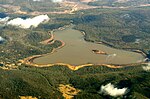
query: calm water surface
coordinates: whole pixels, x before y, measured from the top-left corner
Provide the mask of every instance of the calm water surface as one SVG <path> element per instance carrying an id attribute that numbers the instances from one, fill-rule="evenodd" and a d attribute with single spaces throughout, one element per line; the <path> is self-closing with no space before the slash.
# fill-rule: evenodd
<path id="1" fill-rule="evenodd" d="M 144 58 L 142 55 L 134 52 L 126 51 L 113 48 L 107 46 L 102 44 L 97 44 L 89 42 L 86 42 L 83 38 L 83 36 L 81 32 L 77 30 L 75 30 L 70 27 L 63 30 L 58 30 L 54 32 L 54 36 L 55 40 L 60 40 L 64 42 L 65 42 L 65 46 L 51 54 L 51 53 L 39 58 L 37 58 L 32 62 L 39 64 L 43 64 L 60 63 L 65 63 L 73 65 L 80 65 L 89 63 L 96 64 L 122 64 L 137 63 L 143 60 Z M 96 54 L 92 52 L 93 49 L 100 50 L 105 52 L 109 55 L 106 55 Z"/>

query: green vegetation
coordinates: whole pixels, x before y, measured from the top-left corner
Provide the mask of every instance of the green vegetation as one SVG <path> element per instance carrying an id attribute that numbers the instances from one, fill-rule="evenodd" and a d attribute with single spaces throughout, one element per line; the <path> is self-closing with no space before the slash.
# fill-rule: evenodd
<path id="1" fill-rule="evenodd" d="M 94 2 L 87 3 L 90 5 L 95 6 L 109 6 L 116 7 L 125 6 L 123 7 L 130 6 L 138 6 L 144 4 L 149 4 L 150 2 L 150 1 L 146 0 L 97 0 Z"/>
<path id="2" fill-rule="evenodd" d="M 10 26 L 0 27 L 0 36 L 5 39 L 5 42 L 0 42 L 0 95 L 0 99 L 19 99 L 19 96 L 31 96 L 36 97 L 40 99 L 63 99 L 62 94 L 58 89 L 59 84 L 70 84 L 77 89 L 81 90 L 81 92 L 73 98 L 78 99 L 116 99 L 110 96 L 99 93 L 101 86 L 106 84 L 111 83 L 120 88 L 126 87 L 131 90 L 124 96 L 120 97 L 122 99 L 150 99 L 150 73 L 143 70 L 142 65 L 125 67 L 124 68 L 116 69 L 100 66 L 95 66 L 82 68 L 76 71 L 73 71 L 66 67 L 62 66 L 57 66 L 41 68 L 27 66 L 23 64 L 18 67 L 18 60 L 23 59 L 30 56 L 35 55 L 43 54 L 51 52 L 53 48 L 56 48 L 62 44 L 58 41 L 54 41 L 56 43 L 49 45 L 39 43 L 51 37 L 47 32 L 71 23 L 75 24 L 75 29 L 86 32 L 85 40 L 93 42 L 102 42 L 106 43 L 111 46 L 122 49 L 141 49 L 148 54 L 148 57 L 150 57 L 150 19 L 150 7 L 138 7 L 140 8 L 116 9 L 103 9 L 105 8 L 96 9 L 84 10 L 76 12 L 76 14 L 59 14 L 61 15 L 53 14 L 49 14 L 50 19 L 51 19 L 48 23 L 39 25 L 38 28 L 22 29 L 16 27 Z M 21 6 L 21 10 L 29 12 L 35 11 L 61 11 L 65 9 L 58 9 L 59 5 L 50 2 L 50 1 L 41 3 L 30 0 L 30 2 L 23 0 L 9 0 L 0 0 L 0 4 L 7 4 Z M 137 6 L 142 4 L 150 3 L 146 0 L 132 0 L 132 2 L 121 3 L 117 3 L 112 0 L 100 0 L 89 4 L 89 5 L 114 6 Z M 1 68 L 6 67 L 6 64 L 14 64 L 18 68 L 7 70 Z M 21 15 L 11 14 L 10 17 L 19 17 L 26 18 L 30 15 Z M 4 9 L 0 7 L 0 11 L 4 11 Z"/>
<path id="3" fill-rule="evenodd" d="M 52 99 L 62 98 L 62 94 L 58 91 L 59 84 L 70 84 L 76 88 L 81 90 L 81 91 L 76 97 L 75 95 L 75 99 L 88 99 L 95 98 L 102 99 L 107 97 L 108 98 L 114 98 L 112 97 L 97 93 L 101 90 L 100 89 L 101 85 L 104 85 L 108 83 L 112 83 L 116 85 L 117 87 L 122 88 L 126 87 L 130 90 L 128 94 L 125 96 L 128 98 L 134 99 L 138 99 L 140 97 L 145 97 L 141 99 L 143 99 L 150 98 L 149 91 L 150 91 L 149 86 L 150 88 L 150 76 L 149 78 L 150 72 L 146 72 L 142 70 L 141 66 L 129 67 L 118 69 L 112 69 L 107 67 L 99 66 L 95 66 L 82 68 L 77 71 L 73 71 L 63 66 L 56 66 L 44 68 L 38 68 L 32 67 L 22 66 L 17 70 L 0 70 L 0 89 L 0 95 L 2 99 L 10 98 L 11 96 L 13 99 L 17 98 L 16 99 L 20 96 L 32 96 L 39 97 L 39 99 L 44 99 L 42 98 L 50 99 L 54 98 Z"/>
<path id="4" fill-rule="evenodd" d="M 107 44 L 116 48 L 125 49 L 138 49 L 142 50 L 148 54 L 149 54 L 150 48 L 149 44 L 150 40 L 149 41 L 150 36 L 150 32 L 149 28 L 150 22 L 149 24 L 150 16 L 150 12 L 149 14 L 150 9 L 147 7 L 141 7 L 139 8 L 135 8 L 125 9 L 119 10 L 121 9 L 99 9 L 83 10 L 78 12 L 74 15 L 69 16 L 65 15 L 66 16 L 61 15 L 59 16 L 55 16 L 57 21 L 70 22 L 76 25 L 75 26 L 74 28 L 78 30 L 83 31 L 86 33 L 85 38 L 86 41 L 97 42 L 103 42 Z"/>
<path id="5" fill-rule="evenodd" d="M 0 55 L 1 55 L 0 58 L 1 62 L 10 62 L 12 63 L 24 58 L 34 55 L 36 55 L 48 53 L 54 48 L 56 48 L 61 45 L 61 43 L 57 41 L 54 44 L 50 45 L 45 45 L 40 43 L 40 42 L 45 40 L 51 37 L 50 36 L 48 33 L 48 29 L 47 31 L 37 30 L 36 29 L 30 30 L 26 30 L 14 27 L 9 26 L 8 28 L 7 26 L 2 29 L 1 30 L 0 34 L 6 41 L 2 44 L 0 46 L 1 46 L 0 49 L 1 50 Z"/>
<path id="6" fill-rule="evenodd" d="M 46 0 L 43 2 L 36 1 L 32 0 L 0 0 L 0 4 L 3 4 L 8 5 L 6 4 L 13 6 L 17 6 L 21 8 L 20 9 L 21 11 L 30 12 L 38 11 L 41 12 L 53 12 L 57 11 L 55 12 L 59 11 L 63 11 L 67 9 L 70 9 L 70 7 L 59 8 L 60 6 L 60 4 L 52 2 L 51 0 Z M 16 9 L 18 10 L 18 8 L 16 7 L 13 8 L 15 9 L 7 9 L 7 12 L 11 12 Z"/>
<path id="7" fill-rule="evenodd" d="M 74 24 L 76 24 L 75 29 L 77 29 L 86 33 L 85 38 L 85 40 L 95 42 L 103 42 L 108 44 L 117 48 L 130 49 L 140 49 L 144 51 L 148 54 L 148 53 L 150 49 L 149 42 L 150 42 L 149 37 L 150 39 L 150 28 L 149 30 L 150 22 L 149 24 L 150 16 L 150 12 L 149 14 L 150 9 L 138 8 L 134 8 L 136 9 L 130 9 L 122 10 L 114 9 L 113 11 L 109 9 L 97 9 L 93 10 L 83 11 L 84 14 L 80 15 L 80 17 L 76 17 L 72 19 Z"/>

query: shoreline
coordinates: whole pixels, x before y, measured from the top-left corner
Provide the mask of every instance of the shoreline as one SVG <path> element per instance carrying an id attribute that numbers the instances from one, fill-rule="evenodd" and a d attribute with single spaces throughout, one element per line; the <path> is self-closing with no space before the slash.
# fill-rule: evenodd
<path id="1" fill-rule="evenodd" d="M 53 48 L 53 50 L 49 53 L 44 54 L 40 55 L 34 55 L 26 58 L 22 60 L 19 60 L 19 62 L 21 62 L 23 64 L 30 65 L 28 66 L 40 67 L 44 67 L 57 66 L 55 65 L 61 66 L 65 66 L 72 70 L 74 70 L 74 71 L 84 67 L 92 66 L 96 65 L 95 66 L 97 65 L 98 66 L 105 66 L 111 68 L 121 68 L 129 66 L 133 66 L 142 64 L 146 63 L 146 61 L 144 62 L 135 63 L 127 64 L 87 64 L 77 65 L 73 65 L 65 63 L 61 63 L 47 64 L 37 64 L 33 62 L 34 59 L 45 56 L 45 55 L 54 53 L 57 50 L 65 46 L 65 42 L 64 42 L 60 40 L 59 41 L 63 44 L 57 48 Z M 53 32 L 59 30 L 57 31 L 62 30 L 63 30 L 72 25 L 67 25 L 62 27 L 61 27 L 57 29 L 54 29 L 51 31 L 50 32 L 51 37 L 49 39 L 45 40 L 46 42 L 46 44 L 52 44 L 50 43 L 56 41 L 54 39 L 54 37 Z M 140 50 L 131 51 L 134 49 L 129 49 L 131 50 L 127 50 L 125 51 L 130 51 L 138 53 L 142 55 L 146 58 L 147 58 L 147 54 Z M 108 46 L 114 48 L 116 47 L 110 46 L 109 45 L 109 44 L 101 42 L 92 42 L 98 44 L 102 44 L 106 46 Z M 85 40 L 85 35 L 87 34 L 83 31 L 79 31 L 83 34 L 84 38 L 85 41 L 90 42 L 90 41 Z M 50 41 L 52 42 L 49 43 L 49 41 Z M 117 47 L 116 49 L 118 49 Z"/>
<path id="2" fill-rule="evenodd" d="M 29 57 L 24 60 L 20 60 L 21 63 L 24 64 L 25 64 L 29 66 L 40 67 L 47 67 L 58 66 L 62 66 L 67 67 L 72 70 L 75 71 L 80 69 L 84 67 L 99 66 L 106 66 L 106 67 L 115 69 L 120 68 L 129 67 L 138 65 L 142 64 L 146 64 L 146 62 L 133 63 L 129 64 L 87 64 L 77 65 L 73 65 L 65 63 L 58 63 L 44 64 L 37 64 L 32 61 L 36 58 L 42 57 L 44 55 L 37 55 Z"/>
<path id="3" fill-rule="evenodd" d="M 79 31 L 83 34 L 84 38 L 85 41 L 88 42 L 94 43 L 97 44 L 102 44 L 109 47 L 122 50 L 133 52 L 135 52 L 143 55 L 144 57 L 150 59 L 146 56 L 148 56 L 148 54 L 140 49 L 128 48 L 118 48 L 112 45 L 107 43 L 107 42 L 104 41 L 96 42 L 88 40 L 86 40 L 85 36 L 86 34 L 87 33 L 81 30 L 78 30 Z M 76 30 L 78 29 L 74 29 Z"/>
<path id="4" fill-rule="evenodd" d="M 51 37 L 50 38 L 40 42 L 41 44 L 45 44 L 45 45 L 49 44 L 53 44 L 54 42 L 54 36 L 52 32 L 53 31 L 48 31 L 48 32 Z"/>

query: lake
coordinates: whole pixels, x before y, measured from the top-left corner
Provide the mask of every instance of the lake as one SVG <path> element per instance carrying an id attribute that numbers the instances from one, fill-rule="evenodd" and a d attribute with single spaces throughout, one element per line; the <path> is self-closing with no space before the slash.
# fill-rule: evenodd
<path id="1" fill-rule="evenodd" d="M 56 40 L 60 40 L 64 42 L 65 42 L 65 46 L 59 49 L 58 49 L 53 53 L 51 53 L 44 55 L 41 57 L 34 59 L 33 62 L 37 64 L 51 64 L 60 63 L 64 63 L 72 65 L 81 65 L 89 63 L 94 64 L 126 64 L 137 63 L 142 61 L 145 59 L 143 55 L 135 52 L 133 52 L 117 49 L 101 44 L 98 44 L 85 41 L 84 38 L 83 34 L 80 31 L 76 30 L 75 31 L 72 27 L 68 27 L 63 30 L 58 30 L 54 31 L 54 39 Z M 100 54 L 96 54 L 91 50 L 99 50 L 107 53 L 107 55 Z"/>

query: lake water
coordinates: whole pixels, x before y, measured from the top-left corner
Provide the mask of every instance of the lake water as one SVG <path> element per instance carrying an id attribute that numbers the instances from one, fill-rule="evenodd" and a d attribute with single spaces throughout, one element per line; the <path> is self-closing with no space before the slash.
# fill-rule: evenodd
<path id="1" fill-rule="evenodd" d="M 34 59 L 33 62 L 37 64 L 48 64 L 61 63 L 65 63 L 73 65 L 81 65 L 89 63 L 96 64 L 124 64 L 137 63 L 143 60 L 144 58 L 144 56 L 138 53 L 112 48 L 102 44 L 97 44 L 85 41 L 81 32 L 77 30 L 75 30 L 70 27 L 67 28 L 63 30 L 58 30 L 53 33 L 54 35 L 54 39 L 56 40 L 60 40 L 64 42 L 65 42 L 65 46 L 60 49 L 57 49 L 54 53 L 50 53 L 39 58 Z M 96 54 L 92 52 L 93 49 L 100 50 L 105 52 L 109 55 Z"/>

